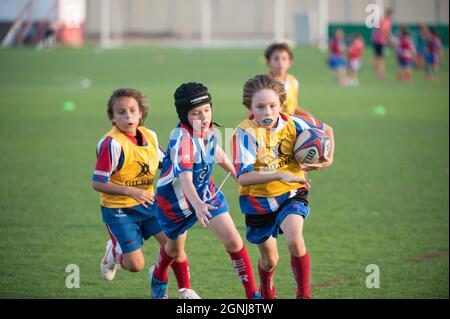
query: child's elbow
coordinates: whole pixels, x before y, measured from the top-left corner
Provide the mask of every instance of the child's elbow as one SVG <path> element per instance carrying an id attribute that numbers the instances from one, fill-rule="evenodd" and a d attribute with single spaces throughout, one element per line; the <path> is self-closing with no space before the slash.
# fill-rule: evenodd
<path id="1" fill-rule="evenodd" d="M 98 191 L 99 191 L 99 182 L 93 181 L 92 180 L 91 186 L 93 190 Z"/>

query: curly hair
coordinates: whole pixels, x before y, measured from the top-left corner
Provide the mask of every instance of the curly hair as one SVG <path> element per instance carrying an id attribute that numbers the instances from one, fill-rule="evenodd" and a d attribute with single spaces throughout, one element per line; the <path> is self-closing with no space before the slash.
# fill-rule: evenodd
<path id="1" fill-rule="evenodd" d="M 264 53 L 264 55 L 267 61 L 269 61 L 271 58 L 274 52 L 279 50 L 281 51 L 285 51 L 288 53 L 290 60 L 293 60 L 294 56 L 292 51 L 287 43 L 274 43 L 267 47 Z"/>
<path id="2" fill-rule="evenodd" d="M 143 125 L 144 122 L 148 114 L 149 108 L 146 104 L 146 97 L 142 93 L 135 89 L 129 88 L 120 88 L 113 91 L 108 101 L 107 106 L 107 113 L 110 120 L 114 119 L 113 118 L 113 106 L 115 102 L 119 99 L 123 97 L 130 97 L 135 99 L 139 105 L 139 109 L 143 116 L 140 118 L 139 125 Z"/>
<path id="3" fill-rule="evenodd" d="M 253 97 L 256 92 L 265 89 L 269 89 L 274 91 L 278 96 L 281 104 L 283 104 L 286 99 L 286 92 L 283 83 L 278 80 L 267 75 L 257 75 L 252 78 L 246 81 L 243 87 L 243 105 L 250 109 Z"/>

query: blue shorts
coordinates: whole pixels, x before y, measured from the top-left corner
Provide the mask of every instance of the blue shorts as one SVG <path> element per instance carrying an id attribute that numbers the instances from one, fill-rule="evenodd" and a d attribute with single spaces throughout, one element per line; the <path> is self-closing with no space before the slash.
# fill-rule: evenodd
<path id="1" fill-rule="evenodd" d="M 259 244 L 264 242 L 271 236 L 276 238 L 283 233 L 280 227 L 285 218 L 290 214 L 294 214 L 302 216 L 304 219 L 308 217 L 310 210 L 309 206 L 301 201 L 293 200 L 283 207 L 274 221 L 273 224 L 263 227 L 252 227 L 247 225 L 246 230 L 246 239 L 251 243 L 255 244 Z"/>
<path id="2" fill-rule="evenodd" d="M 328 59 L 328 64 L 331 68 L 331 69 L 335 70 L 346 67 L 346 63 L 344 58 L 340 56 L 333 55 L 329 55 L 331 56 Z"/>
<path id="3" fill-rule="evenodd" d="M 426 52 L 426 48 L 423 46 L 418 46 L 417 49 L 417 55 L 423 57 L 425 57 Z"/>
<path id="4" fill-rule="evenodd" d="M 361 59 L 349 59 L 348 62 L 348 68 L 352 71 L 359 71 L 361 69 L 362 63 Z"/>
<path id="5" fill-rule="evenodd" d="M 425 56 L 426 63 L 432 65 L 438 64 L 439 60 L 439 56 L 436 54 L 431 53 L 427 53 Z"/>
<path id="6" fill-rule="evenodd" d="M 158 207 L 157 215 L 163 230 L 167 237 L 171 239 L 171 240 L 175 240 L 187 230 L 195 224 L 197 220 L 196 214 L 191 210 L 189 214 L 183 218 L 176 217 L 178 218 L 171 217 L 173 212 L 168 213 L 163 211 Z M 209 210 L 212 216 L 211 219 L 220 214 L 230 211 L 225 197 L 222 192 L 218 192 L 214 198 L 206 202 L 208 204 L 218 208 L 215 210 Z"/>
<path id="7" fill-rule="evenodd" d="M 111 240 L 118 243 L 122 253 L 129 253 L 141 248 L 143 242 L 152 236 L 162 231 L 162 228 L 158 220 L 155 215 L 151 216 L 145 215 L 132 208 L 109 208 L 101 206 L 103 220 L 108 230 Z"/>

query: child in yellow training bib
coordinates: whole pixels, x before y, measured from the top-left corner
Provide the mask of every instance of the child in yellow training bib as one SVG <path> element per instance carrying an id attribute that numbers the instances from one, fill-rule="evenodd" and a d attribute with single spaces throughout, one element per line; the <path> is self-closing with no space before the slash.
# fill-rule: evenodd
<path id="1" fill-rule="evenodd" d="M 104 278 L 110 281 L 114 279 L 117 269 L 121 267 L 132 272 L 141 271 L 144 267 L 144 258 L 141 248 L 145 239 L 154 236 L 162 246 L 166 243 L 167 239 L 156 216 L 156 201 L 154 195 L 153 181 L 157 170 L 163 159 L 164 155 L 158 143 L 157 135 L 152 131 L 144 127 L 143 124 L 148 112 L 148 108 L 145 104 L 145 98 L 139 91 L 129 88 L 122 88 L 114 91 L 110 97 L 107 106 L 107 114 L 113 125 L 112 129 L 104 135 L 98 144 L 97 151 L 97 162 L 94 171 L 92 185 L 94 189 L 100 193 L 101 210 L 103 219 L 110 237 L 106 245 L 106 251 L 100 265 L 101 273 Z M 180 290 L 180 298 L 190 299 L 191 289 L 183 284 L 188 276 L 188 264 L 177 259 L 172 265 Z"/>
<path id="2" fill-rule="evenodd" d="M 277 298 L 273 282 L 273 277 L 278 258 L 276 238 L 284 232 L 291 257 L 291 265 L 297 285 L 297 298 L 311 298 L 310 285 L 310 260 L 305 245 L 302 232 L 304 220 L 310 212 L 307 199 L 310 183 L 304 176 L 303 171 L 320 169 L 330 166 L 333 160 L 334 140 L 332 127 L 306 114 L 297 116 L 281 112 L 281 108 L 286 98 L 286 94 L 283 83 L 267 75 L 257 75 L 245 83 L 243 90 L 243 103 L 250 112 L 250 117 L 241 122 L 236 129 L 232 142 L 232 155 L 239 184 L 240 206 L 246 220 L 246 237 L 249 242 L 258 245 L 260 256 L 258 264 L 261 297 L 267 299 Z M 330 149 L 329 156 L 319 163 L 300 166 L 294 158 L 293 149 L 297 138 L 302 131 L 310 128 L 316 128 L 325 131 L 330 139 Z"/>

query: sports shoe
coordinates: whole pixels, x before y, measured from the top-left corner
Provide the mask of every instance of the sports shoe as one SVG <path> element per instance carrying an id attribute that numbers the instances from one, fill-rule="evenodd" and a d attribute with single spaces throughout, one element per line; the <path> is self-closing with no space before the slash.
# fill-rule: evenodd
<path id="1" fill-rule="evenodd" d="M 261 292 L 255 292 L 253 297 L 250 299 L 262 299 L 260 293 Z"/>
<path id="2" fill-rule="evenodd" d="M 153 274 L 156 266 L 152 265 L 149 270 L 148 274 L 151 286 L 151 298 L 154 299 L 168 299 L 168 286 L 167 282 L 161 281 L 154 277 Z"/>
<path id="3" fill-rule="evenodd" d="M 186 288 L 182 288 L 178 290 L 179 294 L 179 299 L 201 299 L 201 297 L 192 289 Z"/>
<path id="4" fill-rule="evenodd" d="M 106 246 L 106 251 L 100 265 L 101 274 L 105 280 L 111 281 L 115 278 L 116 271 L 120 266 L 119 262 L 116 259 L 113 254 L 113 245 L 111 240 L 108 240 Z"/>

